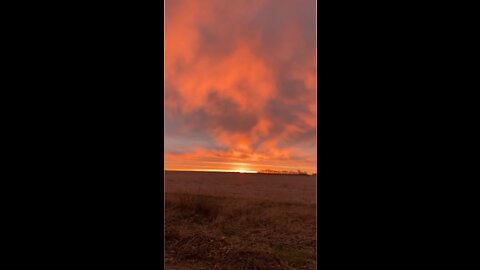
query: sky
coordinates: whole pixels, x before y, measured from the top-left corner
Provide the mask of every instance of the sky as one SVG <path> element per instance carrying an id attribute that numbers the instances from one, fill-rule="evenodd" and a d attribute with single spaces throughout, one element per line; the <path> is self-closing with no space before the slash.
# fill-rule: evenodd
<path id="1" fill-rule="evenodd" d="M 316 173 L 316 0 L 165 0 L 165 170 L 245 171 L 274 170 L 299 170 Z"/>

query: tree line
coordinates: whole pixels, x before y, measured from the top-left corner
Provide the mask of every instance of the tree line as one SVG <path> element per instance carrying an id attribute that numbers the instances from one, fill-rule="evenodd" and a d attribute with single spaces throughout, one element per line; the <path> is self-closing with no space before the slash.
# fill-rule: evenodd
<path id="1" fill-rule="evenodd" d="M 295 171 L 280 170 L 276 170 L 264 169 L 266 170 L 262 170 L 258 171 L 258 173 L 263 174 L 273 174 L 290 175 L 308 175 L 308 173 L 304 171 L 299 170 Z"/>

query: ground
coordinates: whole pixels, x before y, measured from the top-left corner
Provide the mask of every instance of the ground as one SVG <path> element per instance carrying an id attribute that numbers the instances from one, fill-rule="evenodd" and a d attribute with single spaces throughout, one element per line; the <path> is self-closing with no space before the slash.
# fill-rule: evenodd
<path id="1" fill-rule="evenodd" d="M 181 187 L 182 177 L 167 177 L 165 215 L 165 257 L 166 269 L 176 270 L 190 269 L 316 269 L 316 205 L 308 202 L 310 198 L 281 197 L 283 190 L 273 188 L 272 196 L 257 197 L 260 193 L 247 194 L 248 188 L 243 186 L 238 174 L 216 174 L 212 177 L 195 173 L 209 180 L 203 182 L 203 188 L 199 188 L 183 186 L 183 192 L 172 187 L 172 182 L 177 181 L 176 185 Z M 268 182 L 279 186 L 295 186 L 299 194 L 306 194 L 301 186 L 315 178 L 305 176 L 300 182 L 288 181 L 288 176 L 249 176 L 243 178 L 250 188 L 266 186 Z M 202 194 L 209 190 L 209 184 L 215 192 L 215 196 Z M 183 178 L 195 183 L 191 175 L 184 174 Z M 224 197 L 217 190 L 223 190 Z M 225 181 L 217 181 L 223 176 Z M 233 190 L 238 194 L 232 197 Z M 215 179 L 216 185 L 211 184 Z M 250 179 L 257 179 L 253 183 Z"/>

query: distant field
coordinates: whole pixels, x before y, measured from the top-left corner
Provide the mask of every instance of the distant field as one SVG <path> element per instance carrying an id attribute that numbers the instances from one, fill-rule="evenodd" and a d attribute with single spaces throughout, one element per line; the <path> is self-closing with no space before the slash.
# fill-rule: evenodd
<path id="1" fill-rule="evenodd" d="M 177 172 L 167 171 L 165 177 L 165 189 L 166 193 L 188 193 L 239 198 L 246 198 L 268 200 L 282 202 L 316 203 L 316 176 L 280 175 L 256 174 L 205 172 Z"/>
<path id="2" fill-rule="evenodd" d="M 309 176 L 260 175 L 252 174 L 182 172 L 166 172 L 165 225 L 165 257 L 166 269 L 173 270 L 198 269 L 252 270 L 257 269 L 316 269 L 316 234 L 315 177 Z"/>

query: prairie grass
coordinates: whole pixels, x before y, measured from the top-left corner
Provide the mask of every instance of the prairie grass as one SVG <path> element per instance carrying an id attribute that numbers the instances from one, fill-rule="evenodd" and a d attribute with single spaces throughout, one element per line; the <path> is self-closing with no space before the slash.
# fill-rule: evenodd
<path id="1" fill-rule="evenodd" d="M 316 260 L 316 232 L 315 205 L 273 202 L 198 195 L 185 193 L 181 194 L 166 194 L 165 231 L 166 248 L 165 259 L 171 265 L 189 265 L 193 269 L 315 269 Z"/>

